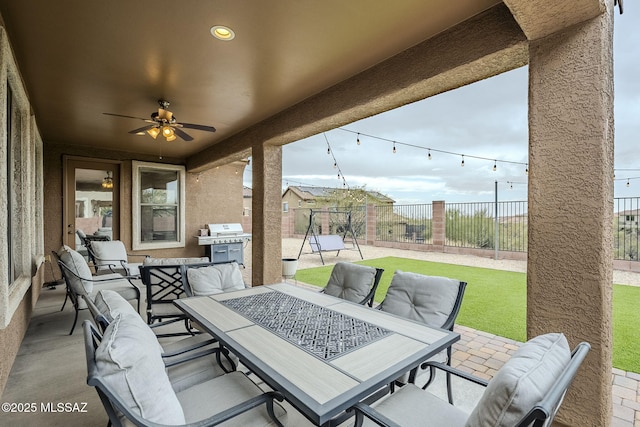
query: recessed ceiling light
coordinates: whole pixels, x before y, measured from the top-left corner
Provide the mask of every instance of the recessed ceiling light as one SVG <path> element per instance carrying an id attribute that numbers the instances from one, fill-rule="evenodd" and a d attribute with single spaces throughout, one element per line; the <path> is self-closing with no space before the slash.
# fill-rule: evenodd
<path id="1" fill-rule="evenodd" d="M 235 35 L 234 31 L 228 27 L 224 26 L 218 25 L 211 27 L 210 31 L 212 35 L 218 39 L 225 41 L 229 41 L 234 39 Z"/>

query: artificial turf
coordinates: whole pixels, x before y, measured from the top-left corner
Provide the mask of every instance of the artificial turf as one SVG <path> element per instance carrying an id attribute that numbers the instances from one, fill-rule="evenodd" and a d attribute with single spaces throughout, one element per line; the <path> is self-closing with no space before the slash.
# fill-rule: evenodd
<path id="1" fill-rule="evenodd" d="M 356 263 L 385 269 L 380 282 L 375 299 L 379 303 L 384 298 L 395 270 L 408 271 L 428 275 L 449 277 L 468 282 L 457 323 L 482 331 L 520 341 L 526 341 L 526 274 L 506 271 L 393 257 L 385 257 L 362 261 Z M 622 370 L 640 373 L 640 287 L 636 287 L 616 284 L 613 290 L 613 366 Z M 333 266 L 325 266 L 316 268 L 297 270 L 296 279 L 302 282 L 324 287 L 329 279 Z"/>

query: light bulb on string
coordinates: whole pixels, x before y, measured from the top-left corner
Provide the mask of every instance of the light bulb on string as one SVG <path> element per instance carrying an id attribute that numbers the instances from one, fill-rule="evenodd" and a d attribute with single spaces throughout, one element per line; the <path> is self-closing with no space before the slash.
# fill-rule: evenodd
<path id="1" fill-rule="evenodd" d="M 461 163 L 461 167 L 464 167 L 465 166 L 464 155 L 461 155 L 462 159 Z"/>
<path id="2" fill-rule="evenodd" d="M 528 175 L 529 171 L 528 168 L 528 164 L 526 164 L 525 169 L 525 175 Z"/>
<path id="3" fill-rule="evenodd" d="M 628 178 L 626 185 L 626 187 L 630 187 L 630 182 Z"/>
<path id="4" fill-rule="evenodd" d="M 337 162 L 334 162 L 334 166 L 333 164 L 334 169 L 337 168 Z"/>
<path id="5" fill-rule="evenodd" d="M 357 137 L 357 145 L 361 145 L 361 142 L 359 136 L 360 135 L 358 132 Z"/>
<path id="6" fill-rule="evenodd" d="M 429 148 L 428 151 L 428 160 L 431 160 L 432 158 L 431 154 L 431 150 Z"/>
<path id="7" fill-rule="evenodd" d="M 494 160 L 493 171 L 495 172 L 497 169 L 497 164 L 496 160 Z"/>
<path id="8" fill-rule="evenodd" d="M 394 141 L 393 146 L 393 153 L 395 154 L 397 150 L 396 151 L 396 146 Z"/>

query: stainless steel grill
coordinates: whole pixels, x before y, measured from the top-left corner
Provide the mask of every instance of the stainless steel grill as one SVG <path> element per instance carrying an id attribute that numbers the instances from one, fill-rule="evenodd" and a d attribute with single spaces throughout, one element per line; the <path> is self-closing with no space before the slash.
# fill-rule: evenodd
<path id="1" fill-rule="evenodd" d="M 243 255 L 243 249 L 244 243 L 251 240 L 251 233 L 244 233 L 241 223 L 230 223 L 228 224 L 207 224 L 208 236 L 197 236 L 198 244 L 204 246 L 206 254 L 212 262 L 218 262 L 235 261 L 244 266 Z"/>

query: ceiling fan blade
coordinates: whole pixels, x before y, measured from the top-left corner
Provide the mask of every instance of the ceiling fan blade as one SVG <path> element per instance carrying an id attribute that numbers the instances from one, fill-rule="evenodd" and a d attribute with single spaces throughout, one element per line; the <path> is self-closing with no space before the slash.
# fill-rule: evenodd
<path id="1" fill-rule="evenodd" d="M 157 124 L 152 124 L 154 125 L 147 125 L 140 128 L 135 129 L 128 132 L 130 134 L 136 134 L 141 132 L 145 132 L 150 129 L 157 127 Z"/>
<path id="2" fill-rule="evenodd" d="M 214 132 L 216 131 L 215 127 L 196 124 L 193 124 L 181 122 L 179 124 L 183 127 L 185 128 L 199 130 L 210 132 Z"/>
<path id="3" fill-rule="evenodd" d="M 181 138 L 186 141 L 192 141 L 193 139 L 193 137 L 192 137 L 177 127 L 173 127 L 174 133 Z"/>
<path id="4" fill-rule="evenodd" d="M 104 115 L 108 115 L 118 117 L 128 118 L 141 120 L 145 121 L 149 121 L 149 119 L 142 118 L 138 117 L 131 116 L 118 114 L 112 113 L 103 113 Z"/>

